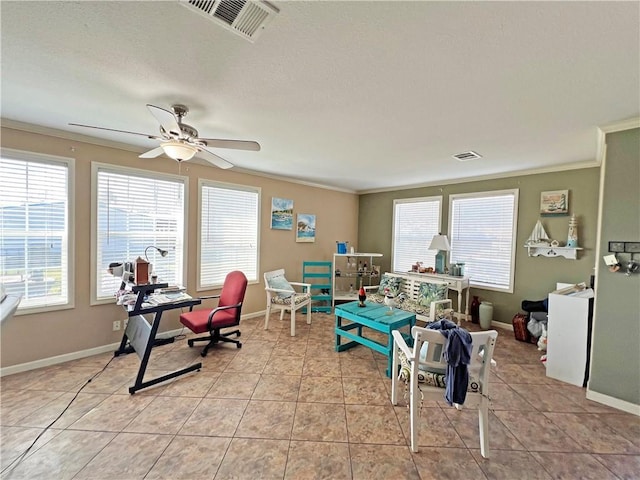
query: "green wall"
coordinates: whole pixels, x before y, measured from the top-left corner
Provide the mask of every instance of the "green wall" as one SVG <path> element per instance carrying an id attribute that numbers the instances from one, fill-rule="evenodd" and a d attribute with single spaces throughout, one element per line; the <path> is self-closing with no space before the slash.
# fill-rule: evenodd
<path id="1" fill-rule="evenodd" d="M 633 129 L 606 135 L 607 149 L 603 190 L 603 202 L 600 251 L 598 256 L 599 268 L 596 291 L 591 373 L 589 390 L 629 402 L 640 406 L 640 274 L 626 275 L 622 273 L 612 273 L 605 267 L 601 257 L 608 254 L 608 241 L 640 241 L 640 129 Z M 630 259 L 630 254 L 616 254 L 619 261 Z M 640 254 L 635 254 L 635 259 L 640 262 Z"/>
<path id="2" fill-rule="evenodd" d="M 391 263 L 392 212 L 394 199 L 443 195 L 442 232 L 448 232 L 449 195 L 463 193 L 519 188 L 519 196 L 514 293 L 505 293 L 471 288 L 471 294 L 492 302 L 494 306 L 494 321 L 510 323 L 513 315 L 519 312 L 522 300 L 539 300 L 547 297 L 547 293 L 556 289 L 556 282 L 574 283 L 583 282 L 589 283 L 590 275 L 594 272 L 595 258 L 599 182 L 600 168 L 587 168 L 576 170 L 521 176 L 411 189 L 360 195 L 359 212 L 358 247 L 359 251 L 383 253 L 382 271 L 389 271 Z M 564 190 L 569 189 L 569 210 L 578 218 L 579 244 L 584 250 L 579 252 L 577 261 L 563 258 L 529 257 L 524 245 L 539 217 L 540 195 L 542 191 Z M 542 218 L 542 222 L 549 236 L 563 243 L 567 240 L 569 216 Z"/>

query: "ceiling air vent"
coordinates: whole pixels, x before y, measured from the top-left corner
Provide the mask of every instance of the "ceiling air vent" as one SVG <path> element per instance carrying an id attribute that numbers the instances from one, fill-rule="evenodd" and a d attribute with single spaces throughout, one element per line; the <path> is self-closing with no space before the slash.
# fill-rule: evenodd
<path id="1" fill-rule="evenodd" d="M 467 161 L 482 158 L 482 156 L 477 153 L 473 151 L 469 151 L 461 153 L 452 156 L 454 158 L 460 161 Z"/>
<path id="2" fill-rule="evenodd" d="M 179 0 L 180 4 L 213 20 L 220 25 L 252 42 L 260 35 L 265 27 L 280 10 L 265 1 L 227 0 Z"/>

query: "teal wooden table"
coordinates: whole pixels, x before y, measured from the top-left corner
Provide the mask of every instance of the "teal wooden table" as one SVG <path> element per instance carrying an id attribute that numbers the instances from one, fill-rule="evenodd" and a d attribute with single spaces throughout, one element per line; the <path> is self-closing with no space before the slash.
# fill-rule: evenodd
<path id="1" fill-rule="evenodd" d="M 336 327 L 335 325 L 336 342 L 335 347 L 336 351 L 343 351 L 358 345 L 363 345 L 386 356 L 388 360 L 386 375 L 391 377 L 393 344 L 392 330 L 399 330 L 408 326 L 408 332 L 402 332 L 407 341 L 411 342 L 411 329 L 415 324 L 416 319 L 415 314 L 395 308 L 391 312 L 387 306 L 370 302 L 365 302 L 366 307 L 358 307 L 359 302 L 355 301 L 335 306 Z M 387 343 L 383 344 L 375 340 L 365 337 L 363 326 L 378 332 L 386 333 L 387 337 Z M 342 343 L 343 338 L 350 339 L 346 343 Z"/>

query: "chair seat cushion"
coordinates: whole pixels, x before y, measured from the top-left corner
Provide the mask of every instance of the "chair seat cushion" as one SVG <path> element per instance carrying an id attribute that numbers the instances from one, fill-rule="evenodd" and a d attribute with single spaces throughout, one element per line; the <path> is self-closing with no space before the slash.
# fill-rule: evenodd
<path id="1" fill-rule="evenodd" d="M 291 297 L 284 298 L 278 297 L 271 297 L 271 302 L 275 304 L 284 305 L 291 305 Z M 294 304 L 297 305 L 309 299 L 312 296 L 308 293 L 303 294 L 295 294 L 294 299 Z"/>
<path id="2" fill-rule="evenodd" d="M 202 333 L 208 331 L 208 317 L 211 311 L 204 309 L 202 310 L 195 310 L 191 312 L 187 312 L 180 315 L 180 322 L 196 334 Z M 235 309 L 229 309 L 227 310 L 219 310 L 214 316 L 212 322 L 212 328 L 215 329 L 229 327 L 237 325 L 237 322 L 235 314 Z"/>
<path id="3" fill-rule="evenodd" d="M 418 383 L 427 386 L 442 388 L 446 388 L 446 373 L 418 369 Z M 409 382 L 411 368 L 410 363 L 404 353 L 400 352 L 399 357 L 401 369 L 400 367 L 399 379 L 407 383 Z M 479 379 L 473 377 L 470 371 L 469 381 L 467 391 L 473 393 L 481 392 L 481 385 L 478 380 Z"/>
<path id="4" fill-rule="evenodd" d="M 416 315 L 429 316 L 430 312 L 430 308 L 412 300 L 408 299 L 405 299 L 395 303 L 395 307 L 405 311 L 415 313 Z M 377 303 L 384 304 L 384 300 L 385 296 L 378 293 L 367 295 L 367 300 Z M 445 307 L 440 303 L 437 307 L 436 318 L 438 318 L 444 315 Z"/>

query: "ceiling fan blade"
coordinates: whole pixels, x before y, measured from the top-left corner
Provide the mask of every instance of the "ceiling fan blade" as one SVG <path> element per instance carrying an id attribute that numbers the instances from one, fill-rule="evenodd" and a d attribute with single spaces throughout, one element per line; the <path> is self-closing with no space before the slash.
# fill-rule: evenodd
<path id="1" fill-rule="evenodd" d="M 209 147 L 220 148 L 234 149 L 252 151 L 260 151 L 261 147 L 259 143 L 254 141 L 233 140 L 217 139 L 199 138 L 198 140 L 205 142 Z"/>
<path id="2" fill-rule="evenodd" d="M 207 150 L 199 146 L 199 151 L 195 156 L 205 160 L 215 165 L 220 168 L 224 169 L 228 169 L 235 166 L 226 160 Z"/>
<path id="3" fill-rule="evenodd" d="M 182 134 L 181 130 L 176 117 L 174 113 L 168 110 L 149 104 L 147 104 L 147 107 L 152 114 L 160 124 L 164 130 L 168 133 L 172 133 L 178 136 Z"/>
<path id="4" fill-rule="evenodd" d="M 161 147 L 157 147 L 155 148 L 140 155 L 139 154 L 139 158 L 155 158 L 163 154 L 164 152 L 163 148 Z"/>
<path id="5" fill-rule="evenodd" d="M 123 133 L 142 136 L 146 137 L 150 139 L 162 140 L 162 137 L 160 137 L 153 135 L 135 132 L 126 131 L 122 130 L 108 128 L 88 125 L 79 124 L 73 123 L 69 123 L 70 126 L 77 126 L 85 128 L 90 128 L 94 129 L 110 131 L 119 133 Z"/>

